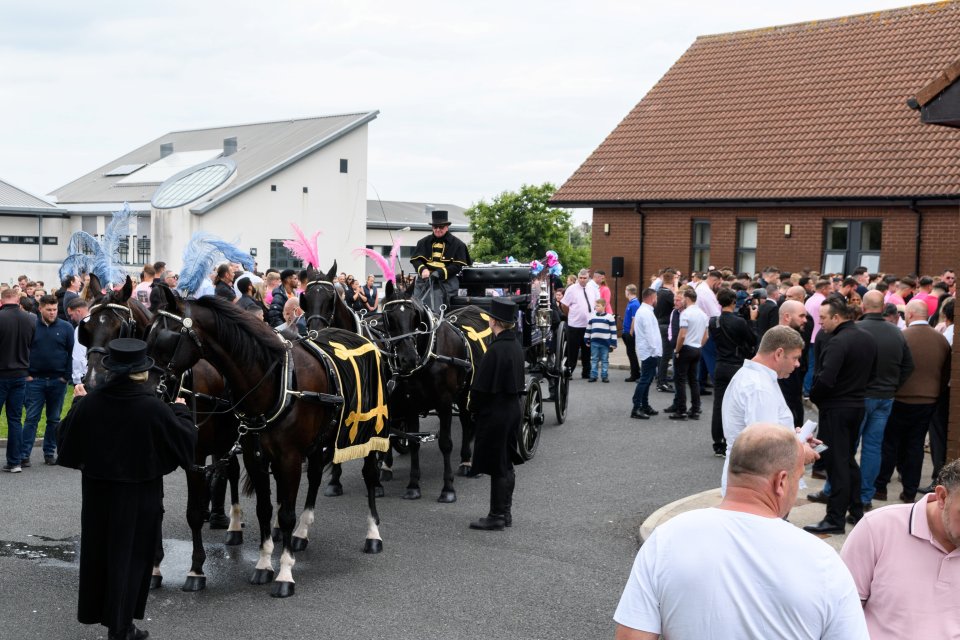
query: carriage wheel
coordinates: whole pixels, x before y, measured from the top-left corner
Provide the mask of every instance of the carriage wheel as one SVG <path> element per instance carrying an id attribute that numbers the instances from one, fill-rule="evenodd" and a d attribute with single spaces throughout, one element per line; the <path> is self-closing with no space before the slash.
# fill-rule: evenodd
<path id="1" fill-rule="evenodd" d="M 554 356 L 554 370 L 556 390 L 553 395 L 557 424 L 563 424 L 566 418 L 568 402 L 570 377 L 567 369 L 566 322 L 561 322 L 558 326 L 557 331 L 556 350 Z"/>
<path id="2" fill-rule="evenodd" d="M 541 430 L 544 420 L 542 391 L 538 380 L 531 380 L 528 387 L 519 437 L 518 438 L 520 453 L 525 460 L 530 460 L 535 454 L 539 441 Z"/>

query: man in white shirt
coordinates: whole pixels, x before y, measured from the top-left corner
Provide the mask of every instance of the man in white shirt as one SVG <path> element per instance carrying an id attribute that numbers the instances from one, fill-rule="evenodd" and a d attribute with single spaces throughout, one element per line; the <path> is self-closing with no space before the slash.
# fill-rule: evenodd
<path id="1" fill-rule="evenodd" d="M 694 288 L 697 294 L 697 305 L 706 315 L 708 320 L 721 315 L 722 309 L 715 295 L 722 283 L 722 273 L 718 270 L 712 270 L 707 273 L 707 277 Z M 699 366 L 699 378 L 701 389 L 701 395 L 709 395 L 713 393 L 708 388 L 710 381 L 714 379 L 717 360 L 716 343 L 706 342 L 701 349 L 701 358 Z"/>
<path id="2" fill-rule="evenodd" d="M 805 533 L 782 519 L 795 503 L 805 457 L 793 432 L 776 425 L 754 424 L 743 431 L 731 451 L 729 490 L 718 508 L 699 509 L 682 514 L 659 526 L 639 551 L 614 616 L 617 640 L 655 640 L 661 635 L 672 640 L 700 640 L 746 638 L 769 640 L 864 640 L 869 638 L 855 583 L 835 551 L 821 540 Z"/>
<path id="3" fill-rule="evenodd" d="M 708 339 L 707 331 L 708 317 L 697 305 L 698 296 L 694 289 L 687 288 L 682 292 L 685 308 L 679 317 L 679 330 L 676 349 L 675 376 L 675 385 L 676 391 L 674 407 L 676 411 L 668 416 L 674 420 L 698 419 L 701 413 L 700 390 L 698 379 L 698 367 L 701 355 L 701 349 Z M 691 395 L 691 407 L 689 415 L 686 411 L 686 401 L 685 384 L 689 384 Z"/>
<path id="4" fill-rule="evenodd" d="M 581 361 L 581 377 L 588 379 L 590 370 L 590 351 L 585 344 L 585 334 L 590 315 L 599 296 L 599 288 L 587 286 L 590 281 L 588 269 L 582 269 L 578 274 L 578 282 L 567 287 L 560 302 L 561 309 L 567 317 L 567 367 L 571 373 L 575 368 L 579 353 Z"/>
<path id="5" fill-rule="evenodd" d="M 744 361 L 743 367 L 734 375 L 724 393 L 722 407 L 722 420 L 724 436 L 727 443 L 727 455 L 721 478 L 721 494 L 726 491 L 728 465 L 732 447 L 739 436 L 749 425 L 760 422 L 782 425 L 784 429 L 793 432 L 793 415 L 782 394 L 778 379 L 787 377 L 799 366 L 804 343 L 799 333 L 788 326 L 781 325 L 770 329 L 762 339 L 756 355 L 753 359 Z"/>
<path id="6" fill-rule="evenodd" d="M 68 303 L 67 312 L 70 320 L 75 326 L 74 344 L 72 352 L 72 384 L 78 385 L 83 382 L 82 378 L 86 374 L 87 368 L 87 348 L 79 342 L 79 328 L 81 323 L 86 321 L 89 314 L 89 305 L 88 301 L 82 298 L 76 298 Z"/>
<path id="7" fill-rule="evenodd" d="M 634 392 L 631 418 L 646 419 L 659 413 L 649 405 L 649 390 L 663 353 L 661 336 L 657 319 L 654 313 L 654 304 L 657 298 L 657 292 L 652 288 L 647 288 L 642 293 L 642 302 L 634 317 L 633 331 L 637 356 L 641 366 L 641 373 Z"/>

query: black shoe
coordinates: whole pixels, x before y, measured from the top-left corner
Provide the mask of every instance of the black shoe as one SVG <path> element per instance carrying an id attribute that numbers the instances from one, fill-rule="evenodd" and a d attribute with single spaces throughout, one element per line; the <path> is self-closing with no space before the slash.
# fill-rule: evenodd
<path id="1" fill-rule="evenodd" d="M 726 456 L 725 451 L 718 450 L 714 450 L 714 456 L 720 458 L 725 458 Z"/>
<path id="2" fill-rule="evenodd" d="M 667 408 L 663 410 L 664 412 L 669 414 L 672 413 L 677 413 L 678 409 L 676 405 L 672 404 Z"/>
<path id="3" fill-rule="evenodd" d="M 803 529 L 808 532 L 816 534 L 841 534 L 845 533 L 845 524 L 836 524 L 826 519 L 825 519 L 816 524 L 803 526 Z"/>
<path id="4" fill-rule="evenodd" d="M 910 496 L 904 492 L 899 495 L 899 499 L 904 503 L 911 504 L 915 502 L 916 495 Z"/>
<path id="5" fill-rule="evenodd" d="M 863 517 L 863 515 L 856 516 L 853 514 L 848 514 L 846 517 L 846 521 L 847 523 L 855 526 Z"/>
<path id="6" fill-rule="evenodd" d="M 47 465 L 55 465 L 57 464 L 57 460 L 55 456 L 45 456 L 44 459 L 44 464 Z"/>
<path id="7" fill-rule="evenodd" d="M 600 380 L 604 383 L 609 383 L 609 378 L 603 378 Z"/>
<path id="8" fill-rule="evenodd" d="M 872 502 L 865 502 L 867 503 L 863 503 L 863 508 L 864 512 L 868 512 L 872 510 L 873 508 Z"/>
<path id="9" fill-rule="evenodd" d="M 886 490 L 876 490 L 874 496 L 875 499 L 883 501 L 888 501 L 888 495 Z"/>
<path id="10" fill-rule="evenodd" d="M 707 389 L 701 389 L 700 392 L 700 396 L 708 396 L 713 395 L 713 392 Z"/>
<path id="11" fill-rule="evenodd" d="M 648 406 L 646 407 L 642 407 L 641 410 L 644 413 L 648 416 L 654 416 L 659 415 L 659 412 L 655 410 L 652 407 Z"/>
<path id="12" fill-rule="evenodd" d="M 701 411 L 693 411 L 691 410 L 688 414 L 688 418 L 695 420 L 699 419 L 701 415 Z"/>
<path id="13" fill-rule="evenodd" d="M 668 415 L 669 419 L 683 421 L 687 420 L 687 414 L 682 412 L 678 412 Z"/>
<path id="14" fill-rule="evenodd" d="M 470 523 L 469 528 L 477 530 L 498 531 L 504 530 L 506 523 L 504 516 L 494 515 L 487 515 L 489 516 L 482 517 L 478 520 Z"/>
<path id="15" fill-rule="evenodd" d="M 632 376 L 625 379 L 625 382 L 635 382 L 639 380 L 639 377 L 636 376 Z"/>
<path id="16" fill-rule="evenodd" d="M 590 379 L 590 378 L 589 374 L 585 375 L 581 375 L 581 378 L 584 379 Z"/>
<path id="17" fill-rule="evenodd" d="M 674 393 L 675 389 L 672 387 L 668 385 L 657 385 L 657 391 L 661 392 L 670 393 Z"/>
<path id="18" fill-rule="evenodd" d="M 933 493 L 935 489 L 936 484 L 935 483 L 931 483 L 931 484 L 925 487 L 923 487 L 919 488 L 918 492 L 922 494 L 924 494 Z"/>
<path id="19" fill-rule="evenodd" d="M 822 490 L 812 493 L 807 495 L 807 499 L 811 502 L 819 503 L 823 504 L 827 504 L 829 499 L 829 495 Z"/>
<path id="20" fill-rule="evenodd" d="M 590 383 L 594 383 L 597 382 L 597 378 L 588 378 L 588 382 Z"/>
<path id="21" fill-rule="evenodd" d="M 23 468 L 27 468 L 31 467 L 31 462 L 29 458 L 25 459 L 23 459 L 20 466 Z"/>
<path id="22" fill-rule="evenodd" d="M 630 417 L 634 419 L 639 419 L 646 420 L 650 418 L 642 409 L 638 410 L 639 409 L 635 409 L 631 411 Z"/>

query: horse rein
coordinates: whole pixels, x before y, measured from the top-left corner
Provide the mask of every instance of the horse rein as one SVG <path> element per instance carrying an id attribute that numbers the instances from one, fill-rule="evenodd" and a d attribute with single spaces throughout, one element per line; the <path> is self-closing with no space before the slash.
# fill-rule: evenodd
<path id="1" fill-rule="evenodd" d="M 418 309 L 416 304 L 410 300 L 402 299 L 385 302 L 382 308 L 383 328 L 388 337 L 386 338 L 370 339 L 376 343 L 388 344 L 389 352 L 385 354 L 392 362 L 397 364 L 393 369 L 398 377 L 410 377 L 428 365 L 431 359 L 435 356 L 434 351 L 437 331 L 443 320 L 444 305 L 441 309 L 441 316 L 438 320 L 425 306 Z M 429 327 L 426 322 L 421 321 L 418 329 L 413 331 L 395 336 L 391 336 L 388 322 L 387 307 L 398 305 L 410 304 L 418 315 L 422 316 L 421 309 L 426 312 L 430 322 Z M 403 341 L 410 340 L 419 335 L 429 335 L 430 337 L 424 354 L 420 355 L 414 339 L 414 351 L 418 353 L 419 360 L 416 366 L 409 371 L 400 371 L 399 364 L 399 355 L 397 351 L 397 343 Z"/>
<path id="2" fill-rule="evenodd" d="M 124 338 L 135 337 L 137 330 L 137 323 L 133 316 L 133 311 L 127 306 L 110 302 L 108 303 L 98 303 L 89 308 L 88 314 L 86 322 L 91 322 L 94 312 L 103 309 L 118 317 L 121 323 L 119 338 Z M 110 351 L 105 347 L 92 346 L 87 348 L 88 353 L 98 353 L 102 355 L 108 355 Z"/>

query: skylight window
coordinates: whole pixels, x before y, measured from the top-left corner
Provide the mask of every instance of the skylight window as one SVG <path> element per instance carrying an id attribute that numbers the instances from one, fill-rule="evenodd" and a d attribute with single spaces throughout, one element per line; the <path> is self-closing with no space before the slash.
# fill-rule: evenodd
<path id="1" fill-rule="evenodd" d="M 127 176 L 146 166 L 146 163 L 138 163 L 134 164 L 126 164 L 115 167 L 103 175 L 107 176 Z"/>
<path id="2" fill-rule="evenodd" d="M 200 163 L 219 157 L 224 152 L 220 148 L 204 150 L 175 152 L 137 171 L 118 180 L 116 184 L 159 184 L 178 173 Z"/>
<path id="3" fill-rule="evenodd" d="M 158 188 L 152 199 L 152 207 L 159 209 L 169 209 L 183 206 L 195 201 L 220 186 L 232 176 L 236 169 L 236 164 L 230 159 L 224 158 L 206 162 L 200 165 L 179 173 L 173 176 Z"/>

